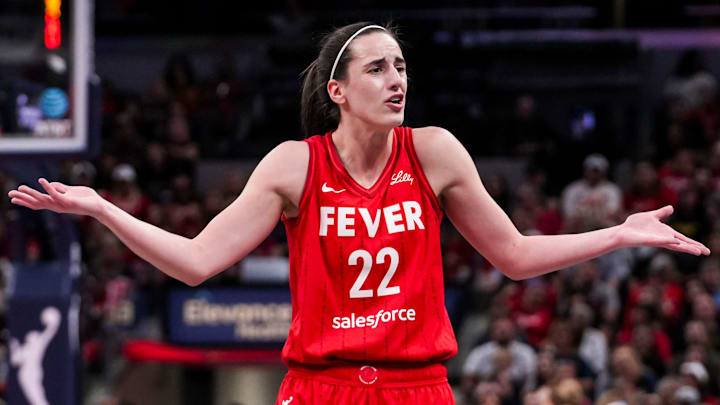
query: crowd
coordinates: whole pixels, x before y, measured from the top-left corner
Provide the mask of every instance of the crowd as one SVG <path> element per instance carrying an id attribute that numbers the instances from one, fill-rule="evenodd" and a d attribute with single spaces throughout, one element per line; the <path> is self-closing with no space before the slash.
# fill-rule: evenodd
<path id="1" fill-rule="evenodd" d="M 656 122 L 654 139 L 630 161 L 631 178 L 618 178 L 618 163 L 599 153 L 583 154 L 579 179 L 554 185 L 552 157 L 565 151 L 535 113 L 534 99 L 527 94 L 518 98 L 515 123 L 492 135 L 510 138 L 506 155 L 528 163 L 522 184 L 511 188 L 499 174 L 484 177 L 486 187 L 523 234 L 551 234 L 588 231 L 621 223 L 629 214 L 673 204 L 676 210 L 667 223 L 710 247 L 714 254 L 703 259 L 644 247 L 621 250 L 544 277 L 518 282 L 510 281 L 472 249 L 449 224 L 443 228 L 444 271 L 447 283 L 462 291 L 463 315 L 453 320 L 461 351 L 448 367 L 463 404 L 532 405 L 643 405 L 720 404 L 720 257 L 720 105 L 714 76 L 703 68 L 696 53 L 686 54 L 665 87 L 665 102 Z M 60 181 L 94 187 L 105 198 L 135 216 L 170 231 L 192 238 L 242 191 L 248 173 L 228 173 L 221 186 L 201 193 L 197 183 L 197 166 L 204 157 L 231 157 L 242 144 L 242 113 L 247 102 L 245 90 L 228 65 L 220 65 L 213 77 L 197 79 L 187 56 L 176 55 L 146 95 L 126 94 L 107 85 L 102 94 L 103 146 L 97 159 L 65 161 Z M 108 368 L 117 352 L 108 352 L 106 338 L 127 320 L 127 303 L 141 293 L 148 298 L 149 320 L 132 332 L 162 340 L 163 291 L 178 284 L 130 252 L 104 227 L 89 218 L 77 218 L 83 249 L 81 336 L 85 363 L 90 370 Z M 8 260 L 37 261 L 46 257 L 47 242 L 31 235 L 19 248 L 6 231 L 22 210 L 0 198 L 0 269 Z M 252 255 L 287 257 L 286 241 L 281 225 Z M 236 267 L 210 280 L 209 284 L 236 285 L 246 282 Z M 0 185 L 6 191 L 16 186 L 15 180 L 0 171 Z"/>
<path id="2" fill-rule="evenodd" d="M 720 404 L 720 342 L 717 338 L 720 283 L 720 216 L 718 212 L 720 169 L 720 143 L 717 80 L 703 67 L 696 51 L 685 52 L 664 90 L 665 101 L 656 123 L 654 140 L 633 158 L 630 178 L 613 180 L 610 162 L 601 153 L 584 156 L 582 177 L 563 186 L 558 194 L 551 194 L 546 169 L 531 165 L 524 184 L 511 191 L 490 181 L 489 189 L 524 234 L 547 234 L 588 231 L 621 223 L 630 214 L 673 204 L 676 212 L 667 220 L 672 227 L 709 245 L 714 254 L 702 259 L 649 248 L 624 249 L 546 276 L 517 283 L 503 278 L 488 262 L 468 266 L 472 253 L 448 244 L 446 271 L 467 278 L 474 311 L 465 318 L 459 333 L 461 352 L 458 362 L 465 404 L 574 404 Z M 530 162 L 537 161 L 552 138 L 530 136 L 526 134 L 514 154 L 524 154 Z M 563 145 L 551 146 L 562 151 Z"/>

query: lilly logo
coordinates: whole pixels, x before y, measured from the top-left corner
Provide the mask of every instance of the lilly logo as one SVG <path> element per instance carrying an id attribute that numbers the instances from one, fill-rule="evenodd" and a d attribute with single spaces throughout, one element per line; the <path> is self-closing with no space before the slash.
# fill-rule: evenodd
<path id="1" fill-rule="evenodd" d="M 414 179 L 411 174 L 407 173 L 405 173 L 401 170 L 396 173 L 392 175 L 390 185 L 392 185 L 403 182 L 410 182 L 412 186 Z"/>

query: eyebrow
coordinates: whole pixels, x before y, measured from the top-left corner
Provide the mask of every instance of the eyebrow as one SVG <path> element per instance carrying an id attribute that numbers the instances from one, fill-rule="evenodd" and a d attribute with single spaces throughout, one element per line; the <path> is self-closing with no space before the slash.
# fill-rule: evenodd
<path id="1" fill-rule="evenodd" d="M 379 65 L 386 61 L 384 57 L 372 61 L 365 64 L 364 67 L 368 67 L 372 65 Z M 395 57 L 394 63 L 399 63 L 407 63 L 406 62 L 403 58 L 399 57 Z"/>

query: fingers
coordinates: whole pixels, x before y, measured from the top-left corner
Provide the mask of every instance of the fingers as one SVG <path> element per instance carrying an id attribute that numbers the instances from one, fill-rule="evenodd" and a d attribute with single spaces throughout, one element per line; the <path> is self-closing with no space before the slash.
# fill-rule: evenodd
<path id="1" fill-rule="evenodd" d="M 698 256 L 704 253 L 700 248 L 694 245 L 679 241 L 678 243 L 670 244 L 663 246 L 668 249 L 680 252 L 691 254 L 697 256 Z"/>
<path id="2" fill-rule="evenodd" d="M 34 202 L 24 198 L 19 197 L 15 197 L 11 199 L 11 203 L 35 210 L 39 209 L 37 202 Z"/>
<path id="3" fill-rule="evenodd" d="M 28 208 L 37 209 L 41 207 L 42 202 L 37 198 L 29 193 L 25 190 L 26 186 L 22 186 L 17 190 L 12 190 L 7 194 L 11 199 L 11 203 L 28 207 Z"/>
<path id="4" fill-rule="evenodd" d="M 45 179 L 41 177 L 38 181 L 48 194 L 54 198 L 58 198 L 59 199 L 61 197 L 59 192 Z"/>
<path id="5" fill-rule="evenodd" d="M 699 248 L 702 254 L 708 255 L 711 253 L 709 249 L 705 245 L 690 238 L 686 236 L 681 233 L 675 233 L 675 238 L 686 243 L 690 244 Z"/>
<path id="6" fill-rule="evenodd" d="M 658 219 L 661 219 L 666 217 L 670 215 L 674 212 L 674 208 L 670 205 L 668 205 L 654 211 L 652 211 L 653 215 Z"/>
<path id="7" fill-rule="evenodd" d="M 61 194 L 64 194 L 67 190 L 68 188 L 65 184 L 58 182 L 51 182 L 53 183 L 49 183 Z"/>
<path id="8" fill-rule="evenodd" d="M 25 185 L 21 185 L 18 189 L 20 192 L 24 193 L 38 202 L 47 202 L 50 198 L 49 196 L 38 191 L 32 188 Z"/>
<path id="9" fill-rule="evenodd" d="M 51 209 L 56 210 L 62 206 L 65 200 L 63 195 L 68 188 L 62 183 L 53 183 L 52 185 L 42 178 L 38 181 L 44 189 L 49 193 L 47 194 L 43 193 L 28 186 L 24 185 L 19 186 L 17 190 L 12 190 L 7 193 L 11 199 L 11 203 L 33 209 L 33 210 L 42 209 Z"/>

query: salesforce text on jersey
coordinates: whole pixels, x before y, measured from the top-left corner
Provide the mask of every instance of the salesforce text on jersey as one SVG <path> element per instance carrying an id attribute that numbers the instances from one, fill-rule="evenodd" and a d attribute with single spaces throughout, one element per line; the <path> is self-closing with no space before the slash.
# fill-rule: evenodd
<path id="1" fill-rule="evenodd" d="M 387 323 L 393 321 L 415 321 L 416 317 L 416 313 L 414 309 L 410 308 L 411 309 L 394 309 L 390 311 L 380 310 L 375 315 L 361 316 L 357 316 L 354 312 L 349 315 L 351 316 L 339 317 L 333 317 L 332 324 L 333 329 L 348 329 L 369 327 L 373 329 L 377 328 L 379 322 Z"/>

